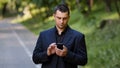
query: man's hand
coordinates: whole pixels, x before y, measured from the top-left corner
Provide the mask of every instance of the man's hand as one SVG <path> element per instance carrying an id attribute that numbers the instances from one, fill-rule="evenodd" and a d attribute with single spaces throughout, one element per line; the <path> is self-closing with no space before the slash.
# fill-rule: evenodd
<path id="1" fill-rule="evenodd" d="M 57 48 L 56 46 L 55 49 L 56 55 L 61 56 L 59 57 L 63 57 L 66 56 L 68 51 L 67 48 L 68 47 L 63 46 L 63 49 L 62 50 Z"/>
<path id="2" fill-rule="evenodd" d="M 56 43 L 52 43 L 52 45 L 51 43 L 47 49 L 47 55 L 49 56 L 56 53 L 55 52 Z"/>

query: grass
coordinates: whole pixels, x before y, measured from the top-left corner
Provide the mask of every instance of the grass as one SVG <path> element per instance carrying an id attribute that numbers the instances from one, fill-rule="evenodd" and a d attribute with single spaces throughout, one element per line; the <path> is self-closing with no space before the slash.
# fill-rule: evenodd
<path id="1" fill-rule="evenodd" d="M 119 28 L 120 30 L 120 25 L 119 23 L 120 21 L 116 21 L 113 23 L 108 23 L 105 28 L 101 30 L 102 29 L 99 29 L 95 31 L 89 35 L 88 34 L 86 39 L 87 43 L 88 51 L 89 60 L 88 65 L 84 68 L 119 68 L 120 66 L 120 60 L 119 62 L 120 58 L 120 52 L 119 54 L 120 50 L 119 47 L 120 41 L 119 43 L 120 37 L 119 32 L 120 34 Z"/>
<path id="2" fill-rule="evenodd" d="M 78 11 L 76 10 L 72 11 L 71 16 L 69 23 L 69 24 L 72 28 L 85 34 L 86 38 L 87 49 L 88 53 L 88 64 L 82 68 L 120 68 L 120 45 L 120 34 L 120 21 L 118 16 L 116 12 L 108 13 L 104 11 L 102 10 L 104 9 L 99 9 L 99 11 L 94 10 L 89 16 L 85 16 Z M 54 24 L 53 17 L 45 18 L 42 17 L 46 14 L 42 13 L 40 13 L 28 19 L 20 19 L 19 22 L 20 22 L 24 25 L 30 30 L 37 35 L 42 31 L 50 28 L 54 26 Z M 111 20 L 112 22 L 107 23 L 105 27 L 103 29 L 99 29 L 100 23 L 100 22 L 104 20 Z"/>

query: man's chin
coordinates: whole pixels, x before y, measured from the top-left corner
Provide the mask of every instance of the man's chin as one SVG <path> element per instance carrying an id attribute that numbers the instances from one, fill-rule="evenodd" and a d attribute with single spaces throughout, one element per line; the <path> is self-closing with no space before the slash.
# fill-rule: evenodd
<path id="1" fill-rule="evenodd" d="M 58 26 L 59 29 L 65 29 L 65 26 Z"/>
<path id="2" fill-rule="evenodd" d="M 61 26 L 58 28 L 63 29 L 66 27 Z"/>

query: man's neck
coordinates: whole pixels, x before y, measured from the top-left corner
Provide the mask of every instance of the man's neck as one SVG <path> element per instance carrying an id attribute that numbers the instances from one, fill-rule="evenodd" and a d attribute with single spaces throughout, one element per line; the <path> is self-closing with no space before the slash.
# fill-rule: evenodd
<path id="1" fill-rule="evenodd" d="M 63 29 L 59 29 L 61 28 L 56 27 L 59 35 L 63 34 L 61 33 L 64 32 L 65 28 Z"/>
<path id="2" fill-rule="evenodd" d="M 58 33 L 60 36 L 65 29 L 56 29 L 58 30 Z"/>

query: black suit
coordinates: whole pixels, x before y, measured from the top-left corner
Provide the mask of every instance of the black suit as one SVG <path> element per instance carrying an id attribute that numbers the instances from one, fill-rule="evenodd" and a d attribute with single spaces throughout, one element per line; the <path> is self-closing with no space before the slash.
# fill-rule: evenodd
<path id="1" fill-rule="evenodd" d="M 73 30 L 69 27 L 67 27 L 67 32 L 66 30 L 65 36 L 63 40 L 63 44 L 68 48 L 68 52 L 66 57 L 58 57 L 57 55 L 53 55 L 48 57 L 47 54 L 47 49 L 50 44 L 56 42 L 55 28 L 54 28 L 41 32 L 37 41 L 37 43 L 33 53 L 33 57 L 32 57 L 35 64 L 43 63 L 42 64 L 42 68 L 77 68 L 77 65 L 85 65 L 87 62 L 87 54 L 85 41 L 84 36 L 83 34 L 74 30 Z"/>

